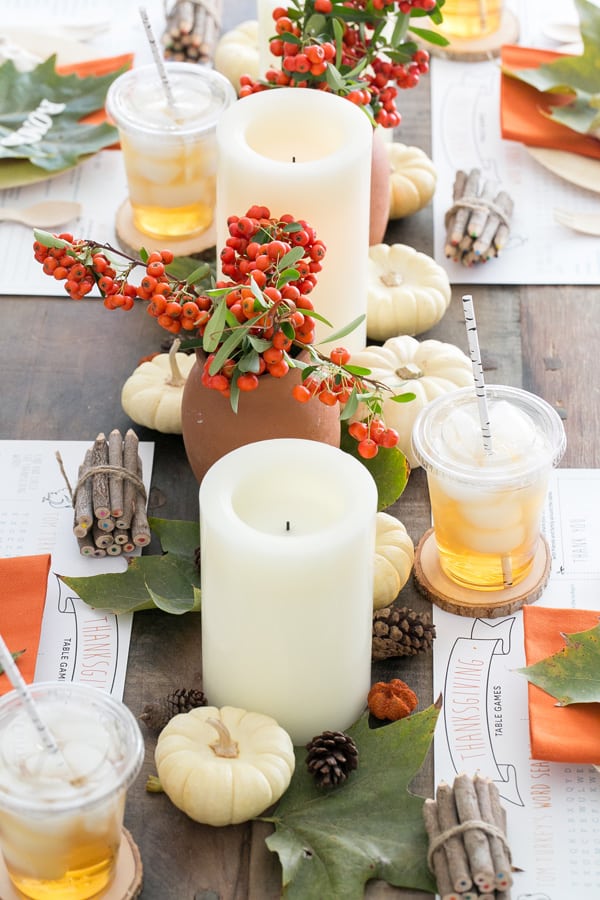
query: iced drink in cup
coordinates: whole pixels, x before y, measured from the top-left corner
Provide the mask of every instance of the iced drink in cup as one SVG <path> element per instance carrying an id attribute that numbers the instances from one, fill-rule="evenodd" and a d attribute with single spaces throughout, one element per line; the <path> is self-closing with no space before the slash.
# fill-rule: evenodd
<path id="1" fill-rule="evenodd" d="M 46 749 L 18 694 L 14 691 L 0 698 L 0 845 L 9 876 L 23 896 L 35 900 L 82 900 L 99 895 L 113 878 L 121 838 L 126 791 L 140 770 L 144 751 L 143 738 L 135 718 L 125 705 L 93 687 L 42 681 L 29 687 L 36 705 L 61 752 L 56 754 Z"/>
<path id="2" fill-rule="evenodd" d="M 498 30 L 502 21 L 503 0 L 447 0 L 442 10 L 443 20 L 440 30 L 450 41 L 454 38 L 467 39 L 479 39 Z"/>
<path id="3" fill-rule="evenodd" d="M 413 451 L 427 473 L 435 539 L 443 572 L 454 582 L 476 590 L 497 590 L 520 583 L 531 570 L 540 537 L 541 516 L 550 472 L 562 457 L 566 444 L 564 429 L 557 412 L 542 399 L 521 389 L 494 385 L 486 387 L 490 424 L 492 453 L 487 453 L 484 447 L 476 394 L 472 387 L 441 395 L 423 408 L 415 422 L 412 435 Z"/>
<path id="4" fill-rule="evenodd" d="M 160 238 L 185 238 L 200 234 L 211 225 L 215 207 L 216 161 L 215 128 L 219 115 L 237 98 L 233 87 L 226 78 L 214 70 L 193 63 L 165 63 L 169 86 L 175 106 L 170 106 L 159 72 L 154 65 L 132 69 L 117 78 L 109 89 L 106 101 L 107 112 L 118 128 L 134 222 L 137 229 L 150 236 Z"/>

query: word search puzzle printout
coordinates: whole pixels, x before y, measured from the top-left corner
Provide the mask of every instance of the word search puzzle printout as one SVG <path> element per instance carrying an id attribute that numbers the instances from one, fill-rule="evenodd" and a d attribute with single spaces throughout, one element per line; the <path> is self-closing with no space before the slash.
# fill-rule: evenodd
<path id="1" fill-rule="evenodd" d="M 73 509 L 69 492 L 56 458 L 56 451 L 60 453 L 71 486 L 77 484 L 77 471 L 91 443 L 56 441 L 16 441 L 0 440 L 0 557 L 26 556 L 48 553 L 52 556 L 35 677 L 35 681 L 54 680 L 88 683 L 122 699 L 133 616 L 92 609 L 59 579 L 58 575 L 81 576 L 124 571 L 127 565 L 125 557 L 87 558 L 81 557 L 73 531 Z M 143 467 L 145 488 L 148 494 L 152 467 L 154 444 L 140 441 L 139 452 Z"/>
<path id="2" fill-rule="evenodd" d="M 522 612 L 496 619 L 476 619 L 453 615 L 433 607 L 437 636 L 434 642 L 434 696 L 443 695 L 443 705 L 435 736 L 435 781 L 452 783 L 457 773 L 481 774 L 496 781 L 507 816 L 507 833 L 515 868 L 512 900 L 597 900 L 600 896 L 600 772 L 591 765 L 554 763 L 530 758 L 527 680 L 515 670 L 526 665 Z M 543 530 L 552 552 L 552 570 L 548 584 L 538 604 L 550 607 L 600 610 L 600 470 L 558 469 L 553 474 L 544 514 Z"/>

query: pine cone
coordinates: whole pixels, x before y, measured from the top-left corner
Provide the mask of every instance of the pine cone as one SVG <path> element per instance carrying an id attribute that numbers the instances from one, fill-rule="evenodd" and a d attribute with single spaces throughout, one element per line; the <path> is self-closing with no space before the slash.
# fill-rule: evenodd
<path id="1" fill-rule="evenodd" d="M 195 708 L 206 705 L 206 698 L 202 690 L 180 688 L 146 706 L 139 718 L 152 730 L 161 731 L 171 718 L 180 713 L 186 713 Z"/>
<path id="2" fill-rule="evenodd" d="M 358 750 L 354 741 L 351 737 L 341 732 L 326 731 L 311 740 L 307 746 L 306 764 L 309 771 L 313 776 L 319 787 L 328 788 L 338 785 L 346 780 L 351 771 L 358 767 Z"/>
<path id="3" fill-rule="evenodd" d="M 373 622 L 372 660 L 378 660 L 401 656 L 411 656 L 430 650 L 436 633 L 429 613 L 419 613 L 407 607 L 399 607 L 391 606 L 374 611 Z"/>

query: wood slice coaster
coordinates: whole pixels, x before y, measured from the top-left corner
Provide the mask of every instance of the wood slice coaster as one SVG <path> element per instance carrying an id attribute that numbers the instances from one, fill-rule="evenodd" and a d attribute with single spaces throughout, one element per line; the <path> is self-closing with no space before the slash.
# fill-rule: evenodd
<path id="1" fill-rule="evenodd" d="M 143 869 L 139 850 L 128 830 L 123 827 L 123 837 L 120 847 L 115 875 L 111 883 L 106 890 L 100 894 L 94 895 L 94 900 L 135 900 L 141 895 L 143 876 Z M 0 897 L 4 900 L 23 900 L 23 895 L 15 890 L 9 878 L 2 856 L 0 854 Z"/>
<path id="2" fill-rule="evenodd" d="M 216 226 L 214 222 L 203 232 L 199 235 L 187 238 L 153 238 L 140 231 L 134 224 L 132 209 L 129 200 L 125 200 L 118 209 L 116 216 L 116 233 L 123 250 L 133 255 L 137 254 L 141 246 L 151 252 L 168 248 L 177 256 L 188 256 L 206 251 L 216 246 Z"/>
<path id="3" fill-rule="evenodd" d="M 547 541 L 541 537 L 531 571 L 525 579 L 515 586 L 495 591 L 479 591 L 455 583 L 442 570 L 432 527 L 423 535 L 415 551 L 414 576 L 418 591 L 431 602 L 444 610 L 458 615 L 479 618 L 495 618 L 512 614 L 526 604 L 532 603 L 539 599 L 549 579 L 551 564 L 551 553 Z"/>
<path id="4" fill-rule="evenodd" d="M 515 42 L 519 35 L 519 25 L 518 20 L 513 13 L 508 10 L 504 10 L 499 28 L 493 33 L 477 39 L 471 39 L 449 38 L 450 42 L 445 48 L 430 44 L 424 45 L 431 55 L 446 59 L 464 61 L 484 61 L 494 57 L 499 56 L 502 45 Z M 439 29 L 433 29 L 443 33 L 443 27 Z"/>

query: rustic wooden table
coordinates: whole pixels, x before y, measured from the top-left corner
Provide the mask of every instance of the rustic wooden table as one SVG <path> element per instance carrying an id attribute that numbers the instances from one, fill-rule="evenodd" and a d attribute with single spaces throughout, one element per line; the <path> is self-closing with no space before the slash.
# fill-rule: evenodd
<path id="1" fill-rule="evenodd" d="M 120 388 L 140 357 L 159 348 L 160 338 L 150 317 L 132 314 L 116 319 L 98 302 L 75 303 L 68 299 L 1 296 L 0 301 L 0 378 L 3 396 L 0 405 L 0 439 L 92 440 L 98 431 L 131 426 L 120 405 Z M 508 286 L 465 287 L 474 296 L 487 381 L 523 387 L 542 396 L 562 413 L 569 443 L 561 465 L 568 467 L 598 467 L 600 463 L 600 319 L 590 287 Z M 144 867 L 143 900 L 268 900 L 280 895 L 280 870 L 277 857 L 268 851 L 264 842 L 270 826 L 253 824 L 216 829 L 195 824 L 167 802 L 144 791 L 146 777 L 155 771 L 153 759 L 154 738 L 147 734 L 145 767 L 129 795 L 125 821 L 140 849 Z M 198 685 L 200 678 L 200 615 L 177 617 L 151 611 L 135 614 L 124 700 L 136 715 L 146 703 L 178 686 Z M 181 438 L 136 428 L 140 439 L 156 442 L 149 514 L 166 518 L 197 519 L 199 491 L 186 460 Z M 401 93 L 402 122 L 395 139 L 430 151 L 430 123 L 427 80 L 417 90 Z M 429 509 L 424 472 L 415 470 L 403 495 L 392 510 L 405 524 L 415 543 L 429 526 Z M 431 655 L 374 664 L 373 680 L 401 677 L 413 686 L 424 705 L 432 699 Z M 405 243 L 432 255 L 432 212 L 427 208 L 407 219 L 390 224 L 385 241 Z M 434 338 L 455 343 L 467 352 L 461 300 L 462 285 L 453 285 L 453 302 L 440 324 L 419 339 Z M 253 2 L 224 0 L 224 31 L 243 19 L 255 17 Z M 423 898 L 430 895 L 394 889 L 380 882 L 371 882 L 365 895 L 370 898 Z M 431 754 L 413 789 L 431 797 L 433 786 Z M 411 583 L 402 591 L 402 602 L 419 610 L 427 606 Z"/>

